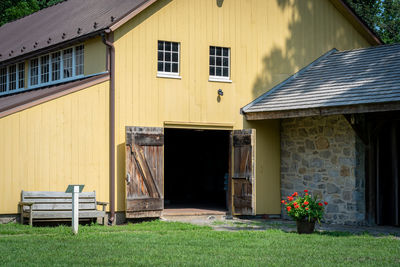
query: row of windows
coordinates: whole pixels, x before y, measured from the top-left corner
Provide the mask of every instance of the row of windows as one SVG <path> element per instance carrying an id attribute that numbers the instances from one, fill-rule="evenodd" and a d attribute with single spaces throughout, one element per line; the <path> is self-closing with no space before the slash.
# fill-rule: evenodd
<path id="1" fill-rule="evenodd" d="M 4 67 L 0 69 L 0 93 L 7 92 L 12 92 L 18 89 L 23 89 L 25 86 L 25 65 L 22 61 L 22 63 L 14 64 L 7 67 Z"/>
<path id="2" fill-rule="evenodd" d="M 28 89 L 59 82 L 62 82 L 71 79 L 78 78 L 84 75 L 84 45 L 79 45 L 48 54 L 29 60 L 28 75 L 27 87 Z M 12 93 L 26 88 L 25 79 L 25 62 L 19 63 L 0 68 L 0 94 Z"/>
<path id="3" fill-rule="evenodd" d="M 180 69 L 180 43 L 176 42 L 158 41 L 158 66 L 157 68 L 159 76 L 179 77 Z M 210 46 L 209 55 L 209 72 L 210 80 L 224 80 L 228 81 L 230 78 L 230 48 L 220 47 L 214 46 Z"/>
<path id="4" fill-rule="evenodd" d="M 61 81 L 72 78 L 75 78 L 84 74 L 84 45 L 80 45 L 75 47 L 66 49 L 49 54 L 36 58 L 29 60 L 29 87 L 37 86 L 41 86 L 52 82 Z"/>

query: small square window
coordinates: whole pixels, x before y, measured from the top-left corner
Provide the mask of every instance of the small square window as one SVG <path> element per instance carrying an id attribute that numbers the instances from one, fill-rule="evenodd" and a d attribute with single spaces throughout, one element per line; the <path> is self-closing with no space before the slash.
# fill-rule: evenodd
<path id="1" fill-rule="evenodd" d="M 179 67 L 180 61 L 179 63 L 180 53 L 180 43 L 163 41 L 158 41 L 157 61 L 158 61 L 157 67 L 158 75 L 161 76 L 179 76 Z"/>
<path id="2" fill-rule="evenodd" d="M 225 81 L 230 81 L 230 48 L 218 47 L 210 46 L 210 50 L 209 61 L 210 66 L 209 70 L 210 80 Z"/>

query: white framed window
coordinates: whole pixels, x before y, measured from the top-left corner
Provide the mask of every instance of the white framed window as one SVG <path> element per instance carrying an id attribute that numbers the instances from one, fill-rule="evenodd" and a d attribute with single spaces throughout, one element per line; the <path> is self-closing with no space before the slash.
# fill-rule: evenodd
<path id="1" fill-rule="evenodd" d="M 18 64 L 18 89 L 21 89 L 25 87 L 25 63 L 23 62 Z"/>
<path id="2" fill-rule="evenodd" d="M 75 75 L 83 75 L 84 73 L 84 46 L 82 45 L 75 47 Z"/>
<path id="3" fill-rule="evenodd" d="M 0 68 L 0 92 L 6 92 L 7 90 L 7 67 L 4 67 Z"/>
<path id="4" fill-rule="evenodd" d="M 214 81 L 231 82 L 230 77 L 230 48 L 213 46 L 210 46 L 209 55 L 209 79 L 210 81 Z"/>
<path id="5" fill-rule="evenodd" d="M 61 79 L 61 52 L 51 53 L 51 57 L 52 75 L 52 81 L 56 81 Z"/>
<path id="6" fill-rule="evenodd" d="M 50 56 L 48 55 L 44 55 L 46 56 L 42 56 L 40 59 L 41 76 L 40 83 L 45 83 L 49 82 L 50 78 Z"/>
<path id="7" fill-rule="evenodd" d="M 30 73 L 30 84 L 31 86 L 38 85 L 39 83 L 39 62 L 38 58 L 36 58 L 31 60 L 30 61 L 30 67 L 29 65 Z"/>
<path id="8" fill-rule="evenodd" d="M 17 88 L 17 65 L 14 64 L 14 65 L 9 66 L 8 73 L 8 90 L 16 90 Z"/>
<path id="9" fill-rule="evenodd" d="M 73 72 L 72 74 L 73 68 L 73 50 L 74 49 L 71 48 L 63 50 L 63 78 L 69 78 L 73 76 Z"/>
<path id="10" fill-rule="evenodd" d="M 180 70 L 180 43 L 176 42 L 158 41 L 157 62 L 157 77 L 161 77 L 180 78 L 179 74 Z"/>

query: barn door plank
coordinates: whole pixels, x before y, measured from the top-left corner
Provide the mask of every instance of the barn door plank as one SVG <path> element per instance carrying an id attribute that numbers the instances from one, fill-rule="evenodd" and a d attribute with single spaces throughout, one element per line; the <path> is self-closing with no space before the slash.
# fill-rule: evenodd
<path id="1" fill-rule="evenodd" d="M 126 127 L 126 216 L 128 218 L 155 217 L 160 217 L 164 206 L 163 191 L 163 157 L 164 139 L 163 128 L 147 127 Z"/>
<path id="2" fill-rule="evenodd" d="M 232 215 L 255 215 L 255 187 L 256 183 L 255 178 L 255 129 L 245 129 L 243 130 L 234 130 L 231 134 L 231 142 L 232 146 L 231 151 L 232 167 L 231 174 L 232 210 Z"/>

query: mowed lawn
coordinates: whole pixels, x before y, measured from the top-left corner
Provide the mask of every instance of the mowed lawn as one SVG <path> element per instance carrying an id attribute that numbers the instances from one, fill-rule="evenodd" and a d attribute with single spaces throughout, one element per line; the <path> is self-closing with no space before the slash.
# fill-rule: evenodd
<path id="1" fill-rule="evenodd" d="M 204 227 L 181 223 L 158 221 L 112 227 L 98 226 L 81 226 L 78 236 L 72 236 L 70 227 L 32 227 L 14 224 L 0 225 L 0 265 L 42 265 L 114 265 L 118 264 L 127 265 L 186 265 L 209 266 L 213 265 L 234 266 L 300 266 L 304 265 L 321 266 L 353 265 L 392 266 L 400 266 L 400 240 L 392 236 L 376 237 L 365 235 L 354 235 L 343 233 L 331 233 L 304 235 L 283 232 L 279 230 L 222 232 L 213 230 L 209 227 Z"/>

